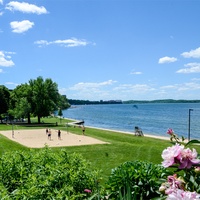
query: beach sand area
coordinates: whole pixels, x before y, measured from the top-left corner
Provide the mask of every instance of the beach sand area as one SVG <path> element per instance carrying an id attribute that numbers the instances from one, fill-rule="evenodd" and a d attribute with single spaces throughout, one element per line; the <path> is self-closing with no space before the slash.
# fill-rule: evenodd
<path id="1" fill-rule="evenodd" d="M 58 139 L 58 135 L 57 130 L 51 129 L 51 140 L 48 139 L 48 135 L 46 133 L 46 129 L 33 129 L 31 130 L 14 130 L 14 137 L 12 134 L 12 130 L 6 131 L 0 131 L 0 133 L 8 138 L 25 146 L 32 148 L 41 148 L 46 146 L 50 147 L 54 147 L 75 146 L 85 145 L 98 144 L 107 144 L 107 142 L 104 142 L 91 137 L 89 137 L 86 135 L 79 135 L 73 134 L 69 132 L 63 131 L 61 131 L 61 140 Z"/>

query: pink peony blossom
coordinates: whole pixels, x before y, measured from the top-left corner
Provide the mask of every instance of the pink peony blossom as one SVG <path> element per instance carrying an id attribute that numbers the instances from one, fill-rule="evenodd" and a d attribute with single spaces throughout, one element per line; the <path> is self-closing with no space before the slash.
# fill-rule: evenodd
<path id="1" fill-rule="evenodd" d="M 198 154 L 197 153 L 195 149 L 194 148 L 192 152 L 189 148 L 185 149 L 184 149 L 181 154 L 180 163 L 180 164 L 179 168 L 182 169 L 187 168 L 185 169 L 190 169 L 192 166 L 200 163 L 200 160 L 198 159 L 196 159 Z"/>
<path id="2" fill-rule="evenodd" d="M 184 148 L 184 147 L 177 144 L 171 147 L 169 147 L 162 152 L 162 157 L 164 160 L 162 163 L 163 166 L 166 167 L 167 167 L 171 166 L 176 163 L 176 159 L 180 156 L 181 153 Z"/>
<path id="3" fill-rule="evenodd" d="M 168 184 L 169 182 L 171 186 L 175 188 L 182 189 L 184 189 L 184 185 L 185 183 L 183 179 L 179 177 L 180 178 L 177 178 L 177 174 L 172 175 L 174 176 L 168 176 Z"/>
<path id="4" fill-rule="evenodd" d="M 199 200 L 200 196 L 200 195 L 195 192 L 191 192 L 178 189 L 169 194 L 166 200 Z"/>
<path id="5" fill-rule="evenodd" d="M 183 145 L 176 144 L 175 146 L 169 147 L 162 152 L 162 157 L 164 160 L 162 163 L 163 166 L 166 167 L 173 166 L 171 165 L 177 164 L 179 165 L 179 169 L 185 169 L 183 168 L 189 169 L 194 165 L 199 164 L 200 162 L 199 158 L 198 160 L 197 157 L 197 153 L 195 149 L 194 148 L 192 152 L 189 148 L 186 149 L 185 150 Z"/>

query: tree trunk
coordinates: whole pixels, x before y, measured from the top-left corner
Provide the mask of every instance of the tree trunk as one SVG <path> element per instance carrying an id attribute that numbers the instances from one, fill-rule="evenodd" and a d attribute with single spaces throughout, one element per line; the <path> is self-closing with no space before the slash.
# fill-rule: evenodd
<path id="1" fill-rule="evenodd" d="M 30 113 L 28 113 L 28 124 L 31 124 Z"/>
<path id="2" fill-rule="evenodd" d="M 42 123 L 41 122 L 40 118 L 41 120 L 41 118 L 38 114 L 38 124 Z"/>

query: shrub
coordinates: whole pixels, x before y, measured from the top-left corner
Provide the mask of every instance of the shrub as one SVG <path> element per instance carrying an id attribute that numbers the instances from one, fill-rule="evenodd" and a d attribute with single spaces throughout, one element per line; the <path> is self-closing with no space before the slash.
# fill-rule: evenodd
<path id="1" fill-rule="evenodd" d="M 160 184 L 162 181 L 162 179 L 166 178 L 169 173 L 168 171 L 159 165 L 154 164 L 145 162 L 137 161 L 133 161 L 135 162 L 126 162 L 124 163 L 120 166 L 112 170 L 112 172 L 106 185 L 106 188 L 109 194 L 109 199 L 132 199 L 136 200 L 141 199 L 149 199 L 160 196 L 157 192 L 159 190 Z"/>
<path id="2" fill-rule="evenodd" d="M 88 162 L 87 162 L 78 154 L 68 154 L 66 150 L 61 150 L 60 153 L 55 153 L 48 148 L 39 151 L 21 152 L 10 152 L 6 153 L 1 157 L 0 162 L 0 181 L 1 183 L 0 188 L 3 193 L 1 193 L 1 199 L 69 199 L 71 200 L 76 199 L 85 199 L 87 194 L 83 191 L 87 188 L 92 191 L 96 192 L 96 181 L 98 178 L 98 171 L 92 171 Z"/>

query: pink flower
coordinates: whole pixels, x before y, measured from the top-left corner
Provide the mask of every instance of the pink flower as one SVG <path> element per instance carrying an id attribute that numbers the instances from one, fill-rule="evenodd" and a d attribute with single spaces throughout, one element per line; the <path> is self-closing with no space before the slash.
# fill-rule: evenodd
<path id="1" fill-rule="evenodd" d="M 162 163 L 163 166 L 166 167 L 172 166 L 172 165 L 176 163 L 177 158 L 179 157 L 181 153 L 184 148 L 184 147 L 177 144 L 171 147 L 169 147 L 162 152 L 162 155 L 161 155 L 164 160 Z"/>
<path id="2" fill-rule="evenodd" d="M 176 174 L 172 175 L 174 176 L 168 176 L 168 182 L 166 184 L 167 187 L 165 191 L 165 194 L 170 194 L 177 190 L 178 189 L 182 189 L 182 191 L 185 187 L 185 183 L 183 179 L 179 177 L 178 179 Z"/>
<path id="3" fill-rule="evenodd" d="M 198 159 L 196 159 L 198 154 L 197 153 L 195 149 L 194 148 L 192 152 L 188 147 L 186 150 L 185 148 L 182 152 L 180 160 L 180 164 L 179 168 L 182 169 L 187 168 L 185 169 L 190 169 L 193 165 L 198 164 L 200 163 L 200 160 Z"/>
<path id="4" fill-rule="evenodd" d="M 174 191 L 170 194 L 168 196 L 166 200 L 199 200 L 200 195 L 195 192 L 191 192 L 178 189 Z"/>
<path id="5" fill-rule="evenodd" d="M 175 146 L 169 147 L 162 152 L 162 157 L 164 160 L 162 163 L 163 166 L 166 167 L 173 166 L 171 165 L 177 164 L 179 165 L 179 169 L 185 169 L 183 168 L 189 169 L 194 165 L 199 164 L 200 162 L 199 158 L 198 160 L 197 157 L 197 153 L 195 149 L 194 148 L 192 152 L 189 148 L 186 149 L 185 150 L 183 145 L 176 144 Z"/>
<path id="6" fill-rule="evenodd" d="M 84 189 L 84 192 L 89 193 L 93 192 L 92 191 L 88 189 Z"/>
<path id="7" fill-rule="evenodd" d="M 167 134 L 172 135 L 174 134 L 174 132 L 170 127 L 167 132 Z"/>

